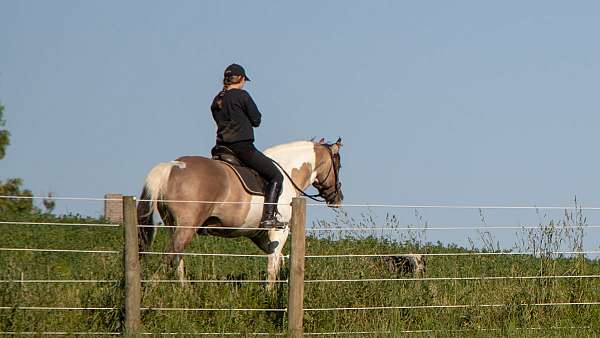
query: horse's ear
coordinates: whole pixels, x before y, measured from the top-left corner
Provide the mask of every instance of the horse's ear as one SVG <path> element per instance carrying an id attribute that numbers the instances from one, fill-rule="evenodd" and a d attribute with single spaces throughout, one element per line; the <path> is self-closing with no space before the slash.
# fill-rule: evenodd
<path id="1" fill-rule="evenodd" d="M 337 154 L 342 146 L 343 144 L 341 138 L 338 138 L 338 139 L 335 143 L 330 146 L 330 148 L 333 154 Z"/>
<path id="2" fill-rule="evenodd" d="M 321 144 L 325 144 L 325 138 L 321 138 L 318 143 Z"/>

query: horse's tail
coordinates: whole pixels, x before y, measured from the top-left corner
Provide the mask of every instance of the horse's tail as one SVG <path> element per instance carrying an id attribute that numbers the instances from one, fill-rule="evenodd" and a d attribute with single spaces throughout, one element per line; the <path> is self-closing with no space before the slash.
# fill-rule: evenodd
<path id="1" fill-rule="evenodd" d="M 140 250 L 145 251 L 152 245 L 156 232 L 156 228 L 151 226 L 154 225 L 154 212 L 159 216 L 158 207 L 158 200 L 162 199 L 168 187 L 168 181 L 171 171 L 174 166 L 185 166 L 184 162 L 174 161 L 166 163 L 161 163 L 152 168 L 146 177 L 144 186 L 141 195 L 140 200 L 137 205 L 138 224 L 142 226 L 139 229 L 139 236 Z"/>

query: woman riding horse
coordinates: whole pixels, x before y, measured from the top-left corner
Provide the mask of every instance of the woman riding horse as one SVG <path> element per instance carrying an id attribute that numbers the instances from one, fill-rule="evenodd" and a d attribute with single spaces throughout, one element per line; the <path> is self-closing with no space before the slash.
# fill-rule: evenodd
<path id="1" fill-rule="evenodd" d="M 259 127 L 261 120 L 261 114 L 249 93 L 243 89 L 246 81 L 250 81 L 243 67 L 237 64 L 231 64 L 224 70 L 223 88 L 214 98 L 211 107 L 212 115 L 217 125 L 217 133 L 216 142 L 217 146 L 223 146 L 229 149 L 247 166 L 255 170 L 268 182 L 265 194 L 264 208 L 260 227 L 267 228 L 281 228 L 285 225 L 277 219 L 277 202 L 282 188 L 283 176 L 270 159 L 255 148 L 253 127 Z"/>
<path id="2" fill-rule="evenodd" d="M 325 142 L 299 141 L 278 145 L 265 150 L 265 156 L 254 147 L 253 127 L 260 125 L 261 115 L 249 94 L 242 89 L 247 79 L 244 69 L 235 63 L 225 69 L 223 90 L 215 97 L 211 109 L 218 127 L 217 136 L 217 145 L 226 146 L 245 164 L 263 175 L 269 182 L 265 196 L 255 195 L 247 191 L 234 170 L 227 163 L 200 156 L 182 156 L 173 161 L 159 163 L 152 168 L 146 177 L 137 209 L 139 229 L 140 252 L 144 254 L 151 246 L 155 236 L 157 219 L 153 216 L 159 216 L 171 233 L 170 243 L 166 249 L 165 263 L 176 265 L 179 279 L 183 282 L 185 278 L 182 254 L 186 247 L 198 233 L 223 237 L 235 237 L 244 236 L 251 239 L 267 256 L 268 289 L 272 289 L 283 261 L 283 250 L 290 231 L 284 222 L 289 222 L 292 216 L 291 203 L 293 198 L 305 194 L 304 190 L 313 185 L 329 207 L 338 207 L 344 199 L 339 179 L 341 138 L 331 145 Z M 275 167 L 273 161 L 277 161 L 281 171 Z M 281 206 L 277 212 L 278 201 Z M 281 219 L 275 218 L 278 213 Z"/>

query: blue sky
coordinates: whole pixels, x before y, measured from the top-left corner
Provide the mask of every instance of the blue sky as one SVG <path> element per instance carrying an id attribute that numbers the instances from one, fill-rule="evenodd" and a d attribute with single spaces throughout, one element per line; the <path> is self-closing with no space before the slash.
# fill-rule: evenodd
<path id="1" fill-rule="evenodd" d="M 156 163 L 189 154 L 207 155 L 214 141 L 215 128 L 209 110 L 210 100 L 219 89 L 223 68 L 233 61 L 244 65 L 253 81 L 247 86 L 265 117 L 256 134 L 259 149 L 294 140 L 317 137 L 344 138 L 342 177 L 347 203 L 571 205 L 575 195 L 582 204 L 600 206 L 598 143 L 600 66 L 600 45 L 596 42 L 600 26 L 600 3 L 592 1 L 569 3 L 561 1 L 443 2 L 367 1 L 263 2 L 183 1 L 175 3 L 138 1 L 1 1 L 0 6 L 0 101 L 6 106 L 5 117 L 13 139 L 6 158 L 0 162 L 0 179 L 19 176 L 37 196 L 52 191 L 58 196 L 99 197 L 108 191 L 138 195 L 145 173 Z M 58 210 L 96 215 L 102 212 L 101 203 L 61 202 Z M 455 224 L 470 222 L 448 210 L 430 218 Z M 504 214 L 498 220 L 517 223 L 524 217 Z"/>

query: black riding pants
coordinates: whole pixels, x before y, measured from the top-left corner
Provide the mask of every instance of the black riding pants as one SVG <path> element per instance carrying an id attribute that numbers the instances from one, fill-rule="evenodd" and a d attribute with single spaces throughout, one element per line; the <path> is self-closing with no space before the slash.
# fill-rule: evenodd
<path id="1" fill-rule="evenodd" d="M 249 167 L 255 170 L 270 183 L 279 183 L 280 188 L 283 181 L 283 176 L 271 159 L 255 148 L 254 143 L 250 141 L 248 142 L 242 142 L 225 145 L 233 151 L 242 162 Z"/>

